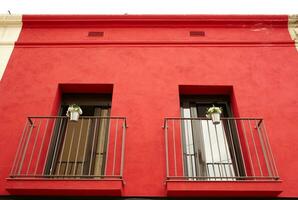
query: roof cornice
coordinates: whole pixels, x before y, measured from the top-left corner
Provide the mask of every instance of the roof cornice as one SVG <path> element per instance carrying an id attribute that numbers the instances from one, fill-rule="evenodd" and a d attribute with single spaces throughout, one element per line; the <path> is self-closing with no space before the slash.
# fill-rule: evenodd
<path id="1" fill-rule="evenodd" d="M 277 27 L 287 27 L 288 23 L 288 15 L 24 15 L 23 18 L 24 27 L 80 27 L 84 26 L 89 27 L 241 27 L 252 27 L 256 26 L 260 27 L 264 26 Z"/>

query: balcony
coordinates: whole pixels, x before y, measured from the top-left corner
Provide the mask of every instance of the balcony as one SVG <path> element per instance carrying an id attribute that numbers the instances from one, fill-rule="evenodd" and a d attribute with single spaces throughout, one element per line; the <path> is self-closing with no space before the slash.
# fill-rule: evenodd
<path id="1" fill-rule="evenodd" d="M 125 117 L 81 116 L 78 122 L 71 122 L 67 117 L 61 116 L 52 116 L 48 117 L 29 117 L 22 134 L 10 174 L 7 189 L 10 193 L 18 195 L 30 194 L 30 190 L 35 190 L 34 194 L 39 193 L 43 195 L 55 194 L 57 195 L 64 194 L 68 192 L 73 195 L 77 191 L 79 194 L 88 193 L 88 195 L 110 195 L 112 192 L 115 196 L 121 194 L 123 182 L 124 153 L 125 145 L 125 135 L 127 126 Z"/>
<path id="2" fill-rule="evenodd" d="M 275 196 L 281 192 L 279 184 L 279 177 L 271 148 L 270 147 L 263 119 L 255 118 L 221 118 L 220 124 L 214 125 L 212 121 L 206 118 L 165 118 L 164 123 L 166 160 L 166 177 L 167 191 L 169 196 L 191 196 L 195 195 L 212 196 L 245 196 L 249 195 L 268 196 Z M 262 186 L 257 184 L 262 182 Z"/>

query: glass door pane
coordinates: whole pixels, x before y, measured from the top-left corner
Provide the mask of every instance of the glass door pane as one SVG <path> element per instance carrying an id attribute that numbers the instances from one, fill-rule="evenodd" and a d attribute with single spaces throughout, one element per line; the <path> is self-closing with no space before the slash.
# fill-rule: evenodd
<path id="1" fill-rule="evenodd" d="M 221 120 L 221 124 L 214 125 L 211 120 L 208 120 L 205 115 L 208 108 L 213 104 L 206 102 L 199 103 L 195 102 L 184 102 L 182 105 L 181 112 L 183 118 L 191 118 L 182 120 L 182 132 L 184 163 L 184 172 L 185 176 L 194 177 L 200 177 L 200 179 L 217 180 L 234 180 L 235 175 L 235 171 L 234 167 L 236 158 L 230 153 L 232 136 L 231 132 L 228 132 L 228 125 L 226 120 Z M 214 106 L 222 107 L 223 110 L 222 117 L 226 117 L 228 114 L 226 104 L 218 104 Z"/>
<path id="2" fill-rule="evenodd" d="M 221 177 L 210 180 L 229 180 L 225 177 L 234 177 L 234 169 L 227 137 L 228 135 L 226 131 L 225 125 L 226 121 L 221 120 L 220 124 L 214 125 L 211 120 L 200 120 L 201 126 L 200 134 L 202 134 L 204 143 L 204 150 L 205 154 L 206 164 L 207 171 L 206 176 L 211 177 Z M 197 103 L 196 105 L 197 109 L 198 117 L 205 117 L 207 109 L 213 106 L 213 104 L 207 103 Z M 222 108 L 223 112 L 221 115 L 223 117 L 227 116 L 227 108 L 225 104 L 216 104 L 215 106 Z"/>
<path id="3" fill-rule="evenodd" d="M 182 125 L 184 128 L 183 141 L 184 139 L 184 155 L 185 171 L 185 175 L 191 177 L 197 176 L 196 175 L 196 169 L 195 154 L 193 137 L 192 124 L 192 120 L 189 120 L 185 119 L 187 120 L 182 120 Z M 190 109 L 188 108 L 183 108 L 183 117 L 186 118 L 191 118 Z"/>
<path id="4" fill-rule="evenodd" d="M 234 170 L 232 161 L 227 141 L 225 130 L 222 121 L 219 125 L 215 125 L 209 120 L 201 120 L 202 128 L 201 132 L 202 132 L 204 140 L 207 172 L 207 176 L 212 177 L 229 177 L 234 176 Z M 220 180 L 225 180 L 224 178 Z"/>

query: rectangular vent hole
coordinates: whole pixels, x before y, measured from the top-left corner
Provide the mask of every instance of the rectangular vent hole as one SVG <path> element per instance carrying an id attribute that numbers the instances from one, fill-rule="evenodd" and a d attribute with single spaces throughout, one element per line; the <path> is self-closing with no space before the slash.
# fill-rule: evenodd
<path id="1" fill-rule="evenodd" d="M 103 37 L 104 36 L 104 32 L 88 32 L 88 36 L 91 37 Z"/>
<path id="2" fill-rule="evenodd" d="M 203 31 L 191 31 L 189 32 L 191 37 L 204 37 L 205 36 L 205 32 Z"/>

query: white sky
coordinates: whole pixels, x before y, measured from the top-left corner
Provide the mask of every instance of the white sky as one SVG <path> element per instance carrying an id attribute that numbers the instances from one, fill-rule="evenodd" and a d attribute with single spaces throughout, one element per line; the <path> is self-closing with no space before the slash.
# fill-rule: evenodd
<path id="1" fill-rule="evenodd" d="M 124 13 L 131 14 L 298 14 L 298 0 L 0 0 L 0 14 L 7 14 L 9 9 L 12 14 L 126 14 Z"/>

